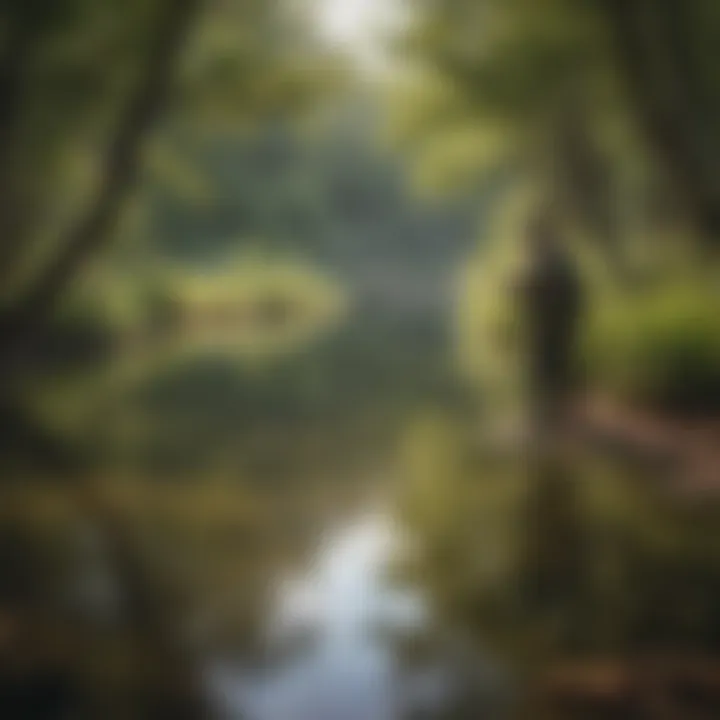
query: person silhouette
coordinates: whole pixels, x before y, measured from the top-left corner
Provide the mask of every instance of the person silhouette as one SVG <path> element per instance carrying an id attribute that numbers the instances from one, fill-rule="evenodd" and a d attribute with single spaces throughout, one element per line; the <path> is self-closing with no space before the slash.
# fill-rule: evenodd
<path id="1" fill-rule="evenodd" d="M 547 210 L 535 212 L 528 225 L 525 236 L 526 265 L 519 281 L 519 309 L 524 336 L 525 370 L 532 434 L 541 437 L 554 430 L 562 419 L 563 411 L 570 392 L 575 388 L 577 377 L 577 340 L 583 301 L 582 290 L 578 271 L 562 240 L 554 218 Z"/>

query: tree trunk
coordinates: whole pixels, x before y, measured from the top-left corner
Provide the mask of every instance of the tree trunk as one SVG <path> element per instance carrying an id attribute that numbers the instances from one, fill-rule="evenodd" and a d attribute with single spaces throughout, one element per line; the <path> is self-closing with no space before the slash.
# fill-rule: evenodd
<path id="1" fill-rule="evenodd" d="M 616 50 L 619 69 L 626 83 L 635 114 L 651 148 L 663 163 L 689 217 L 699 233 L 708 240 L 720 239 L 720 186 L 714 181 L 710 148 L 706 147 L 709 134 L 705 129 L 708 123 L 694 98 L 698 80 L 687 58 L 687 50 L 676 15 L 683 10 L 676 4 L 670 10 L 663 4 L 648 3 L 641 0 L 603 0 Z"/>
<path id="2" fill-rule="evenodd" d="M 0 59 L 0 285 L 11 277 L 20 253 L 27 215 L 24 211 L 22 193 L 19 187 L 17 173 L 19 162 L 16 151 L 23 124 L 23 113 L 27 92 L 29 59 L 33 54 L 37 36 L 25 28 L 9 26 L 6 31 L 8 35 L 7 45 Z"/>
<path id="3" fill-rule="evenodd" d="M 124 202 L 137 180 L 144 143 L 165 102 L 188 33 L 203 0 L 167 0 L 164 12 L 159 13 L 154 45 L 150 50 L 145 72 L 119 120 L 116 132 L 107 150 L 97 190 L 84 213 L 57 244 L 59 250 L 12 309 L 3 329 L 3 348 L 6 364 L 9 356 L 16 355 L 18 350 L 41 329 L 59 299 L 80 270 L 108 240 L 121 212 Z"/>

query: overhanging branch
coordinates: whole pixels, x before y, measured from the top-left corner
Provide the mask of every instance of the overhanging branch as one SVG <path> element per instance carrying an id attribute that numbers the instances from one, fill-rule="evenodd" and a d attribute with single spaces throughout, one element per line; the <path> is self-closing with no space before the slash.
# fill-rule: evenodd
<path id="1" fill-rule="evenodd" d="M 106 152 L 96 193 L 79 219 L 57 243 L 58 253 L 39 274 L 30 288 L 15 305 L 5 345 L 12 347 L 34 333 L 45 321 L 60 297 L 80 269 L 108 240 L 121 212 L 124 202 L 137 180 L 145 140 L 164 106 L 186 40 L 203 0 L 166 0 L 165 6 L 158 16 L 153 45 L 149 51 L 146 69 L 120 117 L 115 134 Z"/>

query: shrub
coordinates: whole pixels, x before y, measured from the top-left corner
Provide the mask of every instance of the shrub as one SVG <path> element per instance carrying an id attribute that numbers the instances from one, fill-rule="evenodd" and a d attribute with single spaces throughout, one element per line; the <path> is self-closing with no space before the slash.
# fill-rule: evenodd
<path id="1" fill-rule="evenodd" d="M 717 294 L 707 287 L 685 285 L 667 289 L 649 291 L 638 297 L 613 299 L 598 315 L 590 339 L 588 351 L 589 369 L 594 379 L 609 390 L 630 401 L 663 410 L 686 413 L 706 413 L 720 410 L 720 314 Z"/>

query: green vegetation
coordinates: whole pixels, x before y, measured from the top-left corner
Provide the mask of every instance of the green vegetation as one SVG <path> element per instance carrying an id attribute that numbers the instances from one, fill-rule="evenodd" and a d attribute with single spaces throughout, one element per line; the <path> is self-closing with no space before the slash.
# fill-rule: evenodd
<path id="1" fill-rule="evenodd" d="M 720 321 L 711 250 L 720 237 L 720 65 L 717 0 L 430 0 L 410 4 L 378 72 L 352 63 L 322 40 L 315 4 L 278 0 L 10 0 L 0 10 L 0 557 L 9 573 L 0 583 L 0 704 L 20 686 L 34 699 L 48 674 L 81 699 L 54 716 L 196 720 L 204 653 L 256 659 L 272 582 L 307 557 L 319 516 L 340 517 L 346 495 L 397 491 L 400 513 L 417 545 L 407 571 L 428 594 L 440 630 L 465 631 L 534 684 L 547 668 L 577 660 L 720 657 L 718 502 L 679 495 L 680 473 L 663 455 L 650 470 L 590 449 L 589 443 L 547 427 L 552 446 L 518 458 L 518 419 L 529 409 L 527 323 L 521 323 L 519 271 L 533 260 L 527 221 L 543 209 L 587 292 L 578 337 L 589 391 L 681 424 L 690 414 L 713 441 L 720 404 Z M 697 455 L 716 494 L 719 453 L 702 436 Z"/>
<path id="2" fill-rule="evenodd" d="M 720 322 L 717 311 L 717 291 L 701 280 L 693 284 L 686 282 L 676 286 L 666 283 L 659 287 L 642 292 L 608 298 L 600 310 L 588 343 L 587 358 L 594 383 L 628 401 L 655 409 L 678 413 L 697 413 L 711 415 L 720 409 Z"/>
<path id="3" fill-rule="evenodd" d="M 271 354 L 274 346 L 301 346 L 303 337 L 321 332 L 337 323 L 352 302 L 337 284 L 299 259 L 265 258 L 249 255 L 223 263 L 222 267 L 192 272 L 187 269 L 159 270 L 154 301 L 167 309 L 172 325 L 188 334 L 224 336 L 239 352 L 243 345 L 248 353 Z"/>
<path id="4" fill-rule="evenodd" d="M 418 553 L 410 569 L 433 589 L 433 597 L 449 626 L 474 627 L 480 642 L 491 642 L 496 651 L 517 667 L 547 668 L 548 661 L 600 657 L 606 659 L 691 652 L 717 653 L 720 633 L 714 608 L 720 600 L 720 547 L 715 530 L 719 512 L 715 504 L 680 504 L 653 483 L 653 478 L 598 456 L 577 457 L 561 466 L 549 466 L 539 478 L 529 467 L 506 459 L 494 460 L 451 420 L 437 418 L 418 424 L 407 433 L 402 490 L 404 514 L 420 540 Z"/>
<path id="5" fill-rule="evenodd" d="M 698 248 L 716 242 L 718 144 L 711 126 L 718 110 L 718 89 L 712 79 L 718 56 L 706 39 L 720 18 L 711 2 L 670 3 L 570 2 L 566 0 L 448 1 L 437 0 L 412 15 L 402 39 L 404 65 L 393 86 L 397 134 L 423 177 L 433 177 L 444 192 L 470 187 L 480 195 L 495 187 L 492 221 L 485 223 L 481 250 L 467 264 L 458 310 L 458 356 L 463 373 L 503 403 L 516 387 L 512 379 L 517 353 L 511 353 L 517 309 L 510 288 L 518 240 L 524 236 L 528 209 L 541 204 L 552 208 L 566 242 L 581 259 L 589 305 L 583 327 L 589 343 L 590 380 L 625 399 L 671 410 L 717 410 L 717 326 L 713 310 L 718 302 L 698 259 Z M 654 277 L 652 291 L 644 289 L 646 274 Z"/>

